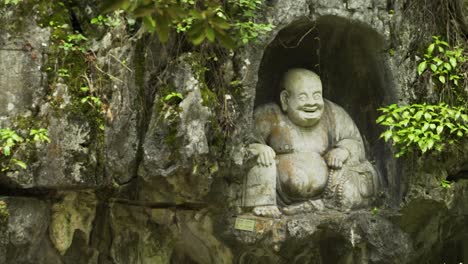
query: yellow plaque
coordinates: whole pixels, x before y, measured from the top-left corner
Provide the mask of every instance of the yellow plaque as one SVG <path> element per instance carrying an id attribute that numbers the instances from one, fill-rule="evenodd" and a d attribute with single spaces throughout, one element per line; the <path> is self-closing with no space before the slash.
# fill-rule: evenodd
<path id="1" fill-rule="evenodd" d="M 256 220 L 252 219 L 237 217 L 236 219 L 234 228 L 240 230 L 249 231 L 254 232 L 255 230 Z"/>

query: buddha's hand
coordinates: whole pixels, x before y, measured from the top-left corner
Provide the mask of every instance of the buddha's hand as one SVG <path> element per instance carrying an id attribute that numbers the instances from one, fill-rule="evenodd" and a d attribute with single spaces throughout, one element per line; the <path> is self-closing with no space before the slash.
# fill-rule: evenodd
<path id="1" fill-rule="evenodd" d="M 267 167 L 272 165 L 275 164 L 275 158 L 276 154 L 272 148 L 270 146 L 262 144 L 255 143 L 249 145 L 249 149 L 252 154 L 258 156 L 257 160 L 257 164 Z"/>
<path id="2" fill-rule="evenodd" d="M 344 163 L 348 158 L 349 157 L 349 153 L 346 149 L 340 148 L 335 148 L 331 150 L 325 155 L 325 159 L 329 167 L 333 169 L 340 169 L 343 167 Z"/>

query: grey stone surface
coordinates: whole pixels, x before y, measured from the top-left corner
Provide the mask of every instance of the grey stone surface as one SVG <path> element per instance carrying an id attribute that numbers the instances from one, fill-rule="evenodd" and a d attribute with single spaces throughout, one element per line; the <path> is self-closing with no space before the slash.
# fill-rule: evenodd
<path id="1" fill-rule="evenodd" d="M 409 236 L 398 227 L 386 219 L 387 215 L 374 214 L 368 211 L 357 211 L 347 214 L 332 210 L 323 212 L 290 217 L 283 217 L 279 219 L 256 218 L 251 216 L 257 222 L 255 232 L 236 231 L 236 238 L 240 241 L 236 263 L 249 263 L 249 261 L 258 261 L 258 263 L 270 263 L 267 261 L 275 261 L 279 263 L 401 263 L 410 255 L 413 250 Z"/>
<path id="2" fill-rule="evenodd" d="M 50 29 L 46 28 L 40 28 L 33 19 L 21 22 L 17 20 L 14 9 L 8 8 L 3 8 L 0 12 L 0 31 L 2 31 L 0 37 L 0 125 L 6 125 L 11 123 L 16 116 L 30 116 L 35 115 L 43 101 L 45 93 L 45 81 L 46 75 L 41 69 L 45 54 L 49 44 Z M 16 27 L 19 23 L 23 23 L 21 30 L 17 31 Z"/>
<path id="3" fill-rule="evenodd" d="M 360 9 L 371 9 L 373 6 L 373 0 L 347 0 L 347 9 L 353 10 Z"/>
<path id="4" fill-rule="evenodd" d="M 0 234 L 0 250 L 3 254 L 0 255 L 0 261 L 5 264 L 16 263 L 59 263 L 56 253 L 47 241 L 47 231 L 50 220 L 50 208 L 47 203 L 33 198 L 27 198 L 7 197 L 2 199 L 7 203 L 9 215 L 9 220 L 6 228 Z"/>
<path id="5" fill-rule="evenodd" d="M 216 237 L 212 217 L 204 212 L 196 212 L 188 210 L 154 209 L 115 203 L 111 208 L 111 225 L 113 236 L 110 252 L 113 263 L 186 263 L 190 262 L 212 264 L 227 264 L 232 263 L 233 255 L 228 247 Z"/>
<path id="6" fill-rule="evenodd" d="M 170 257 L 172 253 L 172 246 L 175 241 L 170 229 L 166 226 L 161 226 L 151 218 L 151 210 L 147 208 L 129 206 L 114 204 L 111 208 L 110 222 L 112 233 L 112 243 L 110 249 L 110 255 L 113 263 L 125 264 L 126 263 L 170 263 Z M 171 222 L 170 211 L 168 216 L 161 216 L 163 222 L 166 217 Z"/>
<path id="7" fill-rule="evenodd" d="M 51 220 L 49 228 L 49 238 L 57 250 L 63 255 L 65 254 L 72 244 L 74 237 L 78 230 L 82 233 L 85 244 L 89 244 L 92 227 L 96 212 L 96 206 L 97 200 L 95 194 L 88 192 L 64 192 L 59 194 L 62 200 L 52 205 L 51 212 Z"/>
<path id="8" fill-rule="evenodd" d="M 96 43 L 96 48 L 98 56 L 97 64 L 102 68 L 107 68 L 110 74 L 114 76 L 106 88 L 109 92 L 109 108 L 106 114 L 106 120 L 105 139 L 106 153 L 105 166 L 106 174 L 120 184 L 126 183 L 136 176 L 137 160 L 137 153 L 140 142 L 140 124 L 142 117 L 143 102 L 141 100 L 143 87 L 145 79 L 137 80 L 137 76 L 144 76 L 146 72 L 152 70 L 146 68 L 144 60 L 137 60 L 147 56 L 145 50 L 136 51 L 136 47 L 135 43 L 143 40 L 135 39 L 129 40 L 125 33 L 125 28 L 123 24 L 121 26 L 108 32 L 101 41 Z"/>
<path id="9" fill-rule="evenodd" d="M 139 175 L 144 183 L 141 187 L 141 199 L 159 201 L 200 200 L 209 190 L 212 179 L 204 172 L 210 168 L 202 168 L 208 152 L 208 142 L 205 134 L 210 112 L 207 107 L 203 106 L 199 81 L 195 78 L 194 71 L 189 62 L 192 55 L 186 54 L 179 57 L 174 65 L 167 80 L 171 86 L 184 97 L 178 106 L 179 110 L 171 109 L 162 109 L 163 95 L 155 96 L 152 115 L 143 145 L 143 160 L 139 168 Z M 154 188 L 162 184 L 169 188 Z M 197 166 L 201 171 L 194 171 Z"/>

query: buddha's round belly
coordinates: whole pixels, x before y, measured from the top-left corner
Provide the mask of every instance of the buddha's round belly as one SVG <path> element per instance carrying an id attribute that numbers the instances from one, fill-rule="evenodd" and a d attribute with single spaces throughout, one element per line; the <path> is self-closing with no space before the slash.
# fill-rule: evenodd
<path id="1" fill-rule="evenodd" d="M 282 191 L 287 195 L 296 198 L 311 198 L 322 193 L 326 185 L 328 177 L 328 168 L 323 158 L 317 153 L 292 153 L 290 154 L 286 154 L 276 155 L 279 161 L 278 166 L 279 179 L 280 181 Z"/>

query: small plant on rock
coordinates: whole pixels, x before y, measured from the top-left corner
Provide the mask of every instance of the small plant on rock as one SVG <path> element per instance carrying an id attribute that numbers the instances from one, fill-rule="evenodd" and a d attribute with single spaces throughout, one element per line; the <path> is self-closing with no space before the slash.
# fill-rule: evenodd
<path id="1" fill-rule="evenodd" d="M 47 129 L 43 128 L 29 130 L 29 137 L 25 137 L 21 136 L 15 131 L 10 128 L 0 128 L 0 171 L 5 171 L 12 170 L 15 166 L 19 167 L 23 169 L 27 169 L 27 165 L 24 161 L 14 158 L 13 157 L 15 152 L 22 147 L 27 146 L 32 146 L 36 143 L 50 143 Z"/>
<path id="2" fill-rule="evenodd" d="M 424 55 L 424 59 L 418 64 L 418 74 L 421 75 L 428 72 L 435 81 L 436 85 L 439 89 L 440 95 L 450 97 L 442 99 L 451 99 L 455 94 L 455 98 L 459 101 L 462 100 L 461 95 L 463 92 L 463 87 L 460 85 L 464 77 L 463 73 L 464 69 L 463 64 L 468 61 L 468 58 L 465 56 L 463 47 L 451 47 L 448 43 L 437 36 L 433 36 L 433 42 L 428 46 Z"/>

